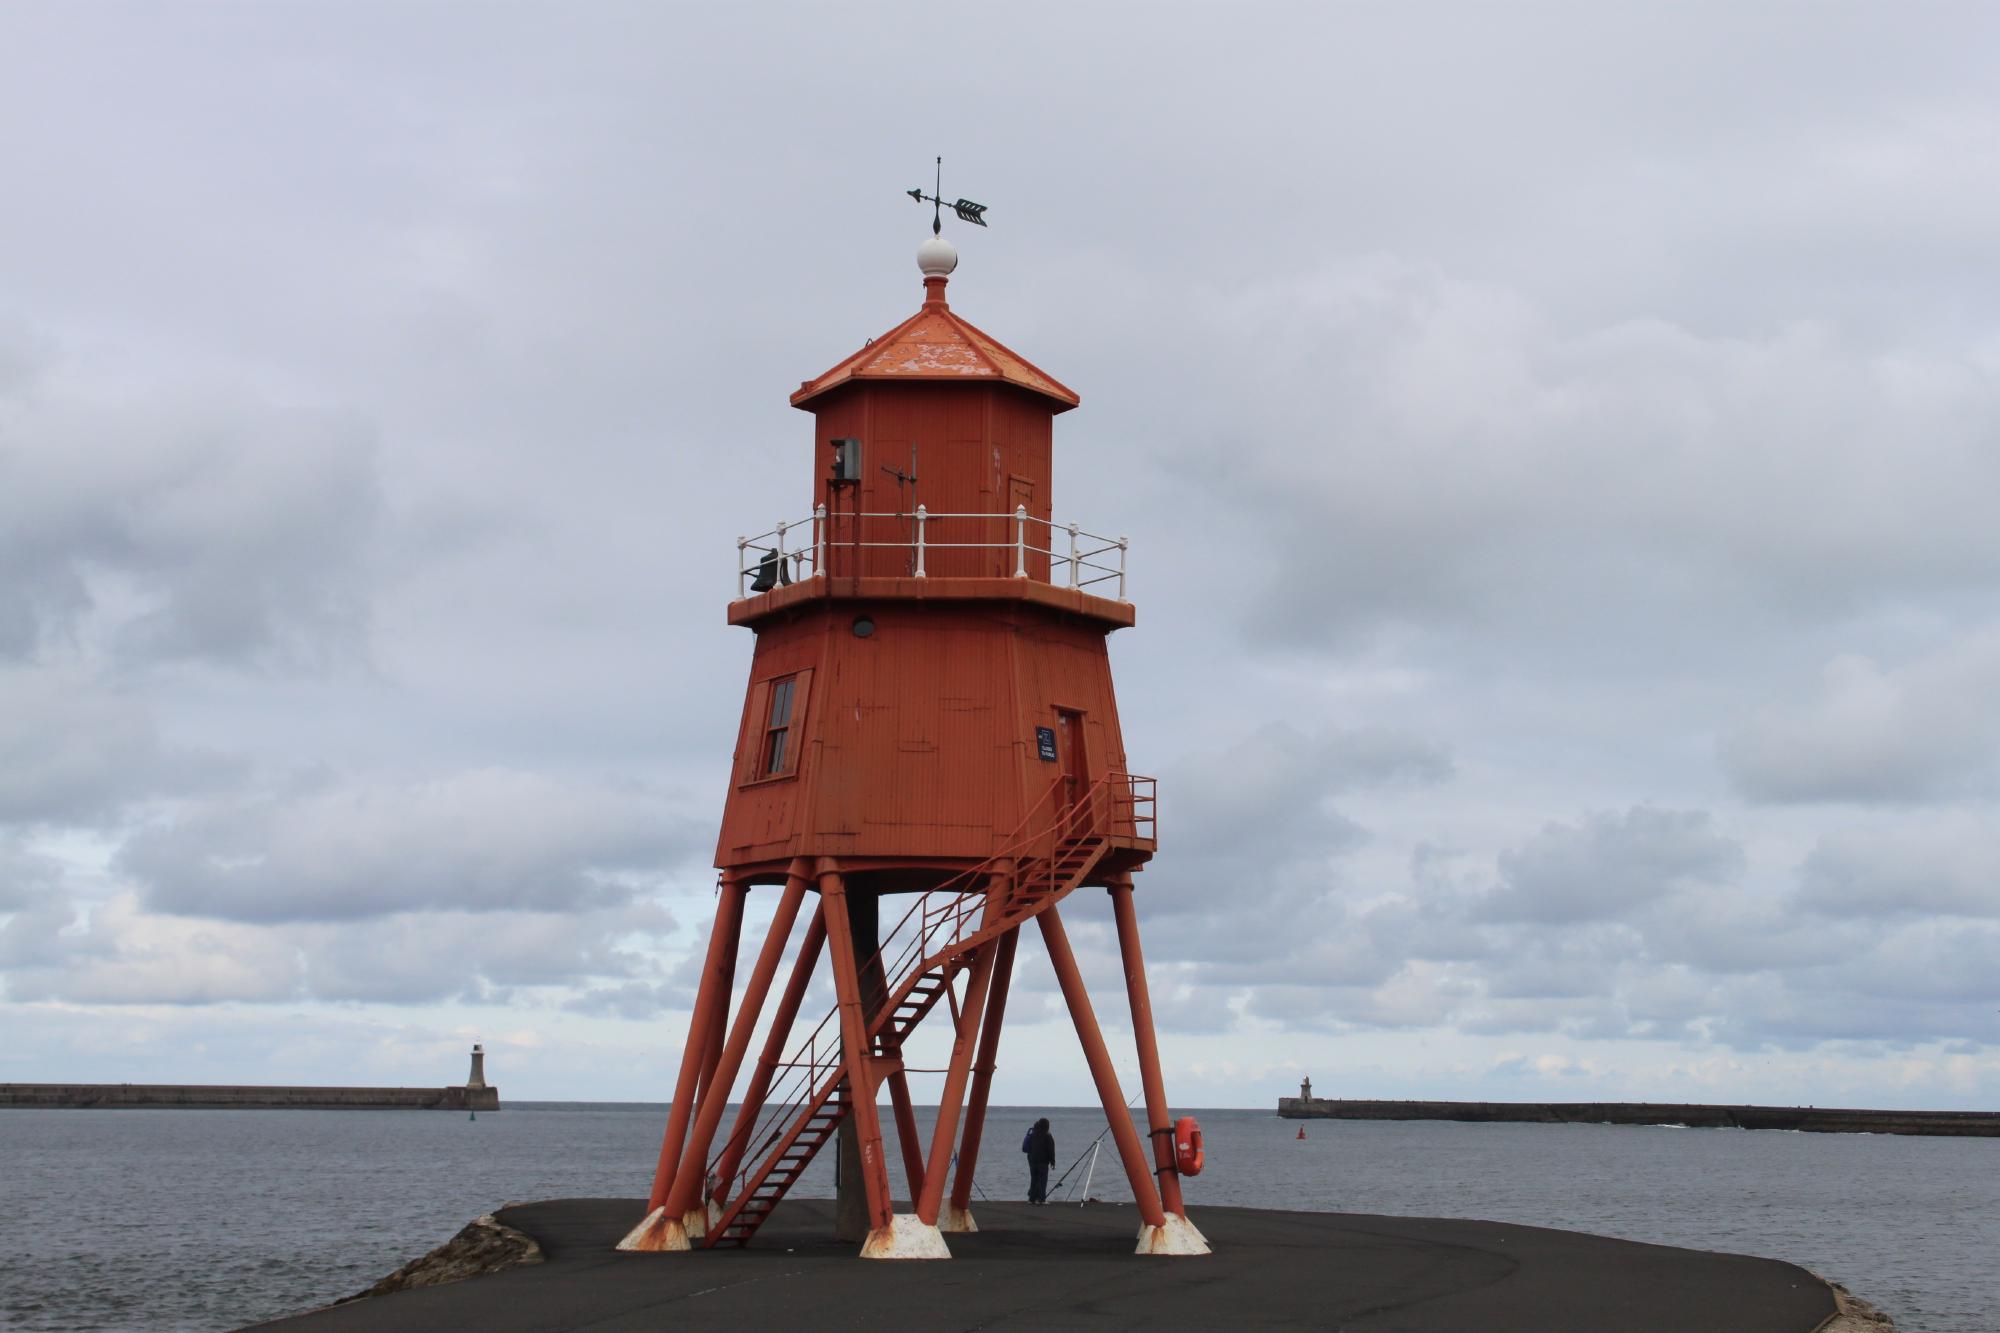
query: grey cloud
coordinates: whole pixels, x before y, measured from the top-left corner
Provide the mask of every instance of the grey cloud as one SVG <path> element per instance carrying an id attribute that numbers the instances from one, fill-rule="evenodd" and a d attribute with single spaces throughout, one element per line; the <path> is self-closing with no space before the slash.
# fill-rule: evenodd
<path id="1" fill-rule="evenodd" d="M 61 940 L 61 932 L 76 924 L 77 914 L 73 900 L 67 893 L 45 892 L 36 895 L 31 901 L 17 905 L 0 928 L 0 967 L 8 970 L 0 975 L 0 982 L 17 969 L 22 969 L 21 976 L 36 968 L 67 966 L 79 956 L 80 946 Z"/>
<path id="2" fill-rule="evenodd" d="M 690 1003 L 678 985 L 629 981 L 613 985 L 589 987 L 565 1003 L 564 1007 L 570 1011 L 592 1016 L 618 1018 L 636 1021 L 655 1019 L 671 1009 L 685 1007 Z"/>
<path id="3" fill-rule="evenodd" d="M 1844 959 L 1818 977 L 1779 978 L 1769 975 L 1733 983 L 1699 1025 L 1705 1038 L 1743 1050 L 1775 1049 L 1802 1050 L 1838 1044 L 1871 1056 L 1909 1048 L 1922 1041 L 1936 1038 L 1981 1040 L 1991 1049 L 1993 1032 L 1981 1007 L 1964 999 L 1917 998 L 1866 993 L 1851 984 L 1877 961 L 1864 958 Z"/>
<path id="4" fill-rule="evenodd" d="M 58 893 L 65 875 L 64 864 L 54 858 L 29 851 L 17 840 L 0 833 L 0 913 L 27 908 Z"/>
<path id="5" fill-rule="evenodd" d="M 61 645 L 93 642 L 129 661 L 199 660 L 281 667 L 313 666 L 362 652 L 370 544 L 382 530 L 385 510 L 371 432 L 349 416 L 268 406 L 228 394 L 131 396 L 108 384 L 87 391 L 66 380 L 17 384 L 0 401 L 0 654 L 20 658 Z"/>
<path id="6" fill-rule="evenodd" d="M 1763 710 L 1722 742 L 1721 757 L 1733 781 L 1750 799 L 1771 802 L 1851 801 L 1874 802 L 1920 801 L 1990 786 L 2000 743 L 2000 634 L 1988 630 L 1901 669 L 1886 670 L 1877 662 L 1855 655 L 1838 657 L 1825 667 L 1817 696 Z"/>
<path id="7" fill-rule="evenodd" d="M 1362 910 L 1345 901 L 1337 886 L 1315 885 L 1284 894 L 1276 904 L 1247 913 L 1247 924 L 1234 928 L 1226 911 L 1197 939 L 1183 944 L 1176 955 L 1198 958 L 1198 973 L 1205 981 L 1242 986 L 1285 983 L 1339 987 L 1365 987 L 1385 984 L 1412 958 L 1431 958 L 1452 949 L 1431 949 L 1428 934 L 1399 903 Z"/>
<path id="8" fill-rule="evenodd" d="M 1856 959 L 1866 968 L 1855 975 L 1841 975 L 1839 989 L 1862 996 L 1878 996 L 1893 1000 L 1964 1006 L 1956 1021 L 1941 1030 L 1948 1035 L 1965 1036 L 1969 1029 L 1991 1033 L 1990 1012 L 2000 992 L 1994 960 L 2000 959 L 2000 921 L 1929 920 L 1906 921 L 1888 930 L 1874 947 Z M 1846 960 L 1829 960 L 1830 967 L 1840 967 Z"/>
<path id="9" fill-rule="evenodd" d="M 0 964 L 6 965 L 6 995 L 12 1001 L 54 1000 L 83 1005 L 261 1003 L 315 1000 L 397 1004 L 455 999 L 486 1003 L 531 988 L 565 988 L 601 978 L 643 977 L 653 966 L 646 945 L 673 931 L 674 919 L 659 907 L 643 904 L 576 912 L 419 912 L 362 922 L 254 924 L 180 918 L 151 913 L 131 894 L 93 905 L 85 917 L 67 896 L 52 897 L 0 927 Z"/>
<path id="10" fill-rule="evenodd" d="M 1612 996 L 1550 998 L 1476 997 L 1453 1014 L 1452 1025 L 1466 1032 L 1486 1036 L 1516 1036 L 1534 1034 L 1555 1034 L 1585 1038 L 1627 1037 L 1634 1035 L 1634 1028 Z"/>
<path id="11" fill-rule="evenodd" d="M 1188 965 L 1162 967 L 1148 965 L 1148 991 L 1156 1030 L 1164 1033 L 1210 1034 L 1229 1031 L 1239 1019 L 1233 1005 L 1238 989 L 1207 983 L 1198 968 Z"/>
<path id="12" fill-rule="evenodd" d="M 1184 849 L 1200 856 L 1262 848 L 1266 862 L 1288 860 L 1297 849 L 1337 844 L 1354 836 L 1354 826 L 1327 805 L 1331 797 L 1358 784 L 1406 773 L 1435 780 L 1450 769 L 1436 749 L 1412 738 L 1339 730 L 1312 737 L 1284 724 L 1269 723 L 1224 750 L 1178 763 L 1162 777 L 1175 804 L 1175 828 Z"/>
<path id="13" fill-rule="evenodd" d="M 1957 814 L 1940 819 L 1866 830 L 1838 830 L 1824 835 L 1801 867 L 1796 904 L 1810 912 L 1829 917 L 1885 918 L 1930 915 L 2000 919 L 2000 833 L 1991 819 Z"/>
<path id="14" fill-rule="evenodd" d="M 1597 1000 L 1616 991 L 1621 963 L 1641 953 L 1643 945 L 1639 931 L 1622 923 L 1592 922 L 1562 931 L 1518 932 L 1508 937 L 1510 948 L 1493 951 L 1477 969 L 1486 981 L 1486 994 L 1494 999 L 1534 999 Z"/>
<path id="15" fill-rule="evenodd" d="M 1399 781 L 1433 785 L 1451 775 L 1451 760 L 1433 742 L 1387 729 L 1337 728 L 1313 734 L 1272 722 L 1218 753 L 1200 755 L 1175 764 L 1161 777 L 1172 852 L 1146 873 L 1146 904 L 1156 913 L 1221 912 L 1240 920 L 1268 923 L 1287 882 L 1306 885 L 1298 891 L 1317 895 L 1326 885 L 1328 862 L 1363 840 L 1365 832 L 1331 804 L 1342 792 Z"/>
<path id="16" fill-rule="evenodd" d="M 609 909 L 554 913 L 512 911 L 484 913 L 448 912 L 408 913 L 364 925 L 317 925 L 299 929 L 306 989 L 318 997 L 404 1004 L 453 997 L 504 1002 L 509 988 L 564 987 L 590 978 L 639 976 L 652 968 L 647 952 L 627 946 L 627 936 L 662 937 L 674 930 L 674 919 L 663 910 L 643 903 Z"/>
<path id="17" fill-rule="evenodd" d="M 59 1000 L 80 1003 L 154 1003 L 205 1004 L 235 1001 L 268 1001 L 301 998 L 300 961 L 294 943 L 274 933 L 226 923 L 194 923 L 150 915 L 128 894 L 92 906 L 86 918 L 67 897 L 44 904 L 36 913 L 17 915 L 0 934 L 7 997 L 14 1001 Z"/>
<path id="18" fill-rule="evenodd" d="M 1477 982 L 1446 967 L 1419 962 L 1402 965 L 1383 983 L 1370 987 L 1320 986 L 1274 982 L 1249 990 L 1245 1008 L 1253 1016 L 1275 1020 L 1291 1028 L 1330 1031 L 1353 1027 L 1393 1029 L 1434 1027 L 1450 1021 L 1477 993 Z"/>
<path id="19" fill-rule="evenodd" d="M 1701 889 L 1689 889 L 1666 897 L 1636 919 L 1650 961 L 1663 966 L 1680 965 L 1704 976 L 1790 971 L 1814 966 L 1827 958 L 1865 945 L 1866 927 L 1810 916 L 1779 895 L 1753 892 L 1742 884 L 1724 883 Z"/>
<path id="20" fill-rule="evenodd" d="M 1550 824 L 1523 846 L 1500 856 L 1501 882 L 1480 906 L 1480 914 L 1490 920 L 1552 923 L 1597 920 L 1623 916 L 1686 885 L 1715 882 L 1735 875 L 1743 863 L 1741 846 L 1715 829 L 1707 812 L 1659 810 L 1637 806 L 1622 814 L 1596 813 L 1576 825 Z"/>
<path id="21" fill-rule="evenodd" d="M 1869 605 L 1876 598 L 2000 575 L 2000 539 L 1981 499 L 2000 488 L 2000 457 L 1981 445 L 2000 425 L 1988 376 L 1951 355 L 1881 354 L 1831 328 L 1799 323 L 1758 338 L 1706 337 L 1658 319 L 1630 319 L 1579 332 L 1562 329 L 1524 293 L 1390 255 L 1334 262 L 1233 296 L 1205 317 L 1254 357 L 1282 359 L 1251 374 L 1229 361 L 1224 380 L 1309 377 L 1320 393 L 1263 397 L 1231 441 L 1228 469 L 1186 465 L 1203 488 L 1227 488 L 1258 521 L 1240 539 L 1269 541 L 1261 597 L 1248 603 L 1259 639 L 1324 648 L 1396 625 L 1443 625 L 1582 634 L 1600 616 L 1632 635 L 1698 614 L 1756 630 L 1754 610 L 1796 619 Z"/>
<path id="22" fill-rule="evenodd" d="M 221 756 L 181 748 L 170 750 L 161 740 L 155 718 L 143 696 L 122 690 L 71 664 L 0 665 L 0 822 L 88 825 L 111 822 L 130 802 L 162 792 L 200 790 L 224 776 L 231 767 Z"/>
<path id="23" fill-rule="evenodd" d="M 433 907 L 475 911 L 583 909 L 621 904 L 654 887 L 696 848 L 688 830 L 669 806 L 643 792 L 500 770 L 477 770 L 427 782 L 326 782 L 309 790 L 251 801 L 207 803 L 133 835 L 118 853 L 119 866 L 142 885 L 147 903 L 160 911 L 247 921 L 351 920 Z"/>

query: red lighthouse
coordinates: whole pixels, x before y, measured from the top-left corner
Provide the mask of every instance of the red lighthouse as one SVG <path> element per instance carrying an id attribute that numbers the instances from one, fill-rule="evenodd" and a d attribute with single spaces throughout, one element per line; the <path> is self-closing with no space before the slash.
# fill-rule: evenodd
<path id="1" fill-rule="evenodd" d="M 1207 1253 L 1184 1211 L 1179 1174 L 1198 1169 L 1199 1130 L 1176 1135 L 1165 1098 L 1133 901 L 1133 877 L 1155 850 L 1153 781 L 1128 771 L 1107 654 L 1107 635 L 1135 621 L 1125 590 L 1126 543 L 1056 519 L 1052 504 L 1052 420 L 1079 403 L 1072 390 L 952 312 L 944 294 L 957 251 L 936 235 L 919 249 L 925 301 L 915 314 L 790 395 L 814 420 L 809 493 L 801 518 L 739 542 L 738 590 L 727 616 L 758 635 L 717 850 L 720 898 L 649 1206 L 621 1249 L 666 1250 L 746 1244 L 804 1168 L 850 1118 L 869 1215 L 868 1257 L 949 1257 L 941 1232 L 974 1230 L 969 1200 L 1020 929 L 1041 930 L 1142 1217 L 1139 1253 Z M 1063 927 L 1060 904 L 1081 887 L 1107 889 L 1113 903 L 1152 1144 L 1136 1132 Z M 901 1053 L 912 1031 L 934 1011 L 951 1027 L 950 1055 L 930 1141 L 920 1139 Z M 730 1017 L 745 899 L 759 885 L 779 888 L 777 911 Z M 893 1211 L 878 1098 L 887 1089 L 913 1212 Z M 837 1006 L 800 1022 L 801 1001 L 824 952 Z M 759 1051 L 749 1047 L 787 953 L 792 955 Z M 723 1121 L 747 1063 L 738 1113 Z M 810 913 L 796 949 L 790 939 L 801 911 Z"/>

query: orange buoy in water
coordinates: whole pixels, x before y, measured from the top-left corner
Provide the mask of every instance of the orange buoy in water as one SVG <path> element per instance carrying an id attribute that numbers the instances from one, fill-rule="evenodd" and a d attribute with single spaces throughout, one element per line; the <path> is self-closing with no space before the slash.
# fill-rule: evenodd
<path id="1" fill-rule="evenodd" d="M 1301 1125 L 1298 1129 L 1296 1137 L 1300 1140 L 1304 1140 L 1306 1136 L 1305 1126 Z"/>

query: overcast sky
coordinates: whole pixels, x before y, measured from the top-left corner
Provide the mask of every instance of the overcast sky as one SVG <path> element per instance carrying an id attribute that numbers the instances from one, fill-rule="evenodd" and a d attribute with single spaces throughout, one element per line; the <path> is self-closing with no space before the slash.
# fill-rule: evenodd
<path id="1" fill-rule="evenodd" d="M 1991 1107 L 2000 1101 L 2000 437 L 2000 15 L 1990 5 L 1560 5 L 6 5 L 0 35 L 0 1080 L 441 1083 L 476 1038 L 510 1098 L 668 1097 L 713 894 L 711 858 L 753 636 L 724 624 L 736 536 L 804 510 L 812 426 L 786 393 L 916 310 L 926 214 L 903 195 L 945 154 L 945 190 L 989 203 L 991 230 L 959 229 L 953 308 L 1081 392 L 1057 426 L 1057 517 L 1130 537 L 1138 625 L 1111 640 L 1131 763 L 1161 777 L 1161 850 L 1139 890 L 1171 1095 L 1181 1105 L 1268 1105 L 1309 1072 L 1321 1094 Z M 1025 947 L 996 1099 L 1062 1105 L 1093 1098 L 1043 955 Z M 1101 894 L 1065 907 L 1110 1028 L 1123 1007 Z"/>

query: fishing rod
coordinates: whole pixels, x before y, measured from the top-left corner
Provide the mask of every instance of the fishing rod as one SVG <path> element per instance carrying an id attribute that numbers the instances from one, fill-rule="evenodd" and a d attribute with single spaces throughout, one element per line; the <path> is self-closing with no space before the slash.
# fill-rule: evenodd
<path id="1" fill-rule="evenodd" d="M 991 1200 L 979 1183 L 975 1173 L 971 1180 L 972 1187 L 979 1195 L 982 1200 Z M 958 1154 L 954 1153 L 950 1162 L 955 1170 L 959 1160 Z"/>
<path id="2" fill-rule="evenodd" d="M 1051 1193 L 1060 1188 L 1083 1160 L 1094 1152 L 1105 1136 L 1111 1132 L 1112 1126 L 1108 1118 L 1106 1126 L 1085 1148 L 1060 1177 L 1049 1189 Z M 1128 1113 L 1140 1093 L 1136 1090 L 1125 1105 Z"/>

